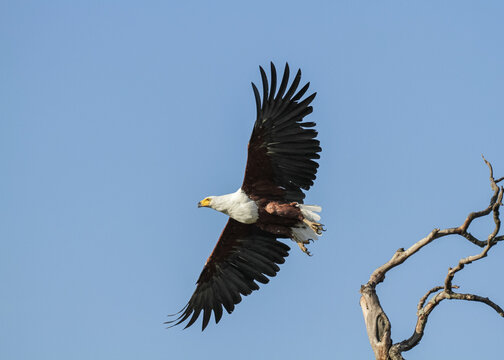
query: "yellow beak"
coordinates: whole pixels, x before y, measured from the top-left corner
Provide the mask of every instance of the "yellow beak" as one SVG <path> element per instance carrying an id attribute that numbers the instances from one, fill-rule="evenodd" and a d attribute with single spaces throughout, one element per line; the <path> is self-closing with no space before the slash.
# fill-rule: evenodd
<path id="1" fill-rule="evenodd" d="M 202 200 L 198 203 L 198 208 L 201 207 L 209 207 L 210 205 L 210 198 L 206 198 Z"/>

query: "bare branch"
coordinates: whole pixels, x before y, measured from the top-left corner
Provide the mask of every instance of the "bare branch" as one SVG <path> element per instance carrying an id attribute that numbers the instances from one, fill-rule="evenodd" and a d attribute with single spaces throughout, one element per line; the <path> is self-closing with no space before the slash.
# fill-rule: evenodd
<path id="1" fill-rule="evenodd" d="M 504 310 L 488 298 L 487 298 L 472 294 L 465 294 L 448 292 L 442 287 L 436 287 L 440 290 L 439 288 L 444 290 L 437 294 L 422 308 L 418 312 L 417 323 L 413 335 L 409 338 L 399 343 L 394 344 L 391 348 L 389 354 L 390 358 L 394 359 L 403 359 L 401 353 L 410 350 L 420 342 L 424 334 L 424 331 L 427 323 L 428 317 L 440 302 L 446 299 L 450 299 L 481 302 L 491 307 L 502 317 L 504 317 Z M 422 299 L 426 298 L 425 295 Z M 400 358 L 396 356 L 401 356 Z"/>
<path id="2" fill-rule="evenodd" d="M 483 155 L 482 156 L 482 157 L 484 161 L 487 165 L 489 168 L 490 173 L 490 177 L 491 187 L 493 191 L 497 191 L 498 190 L 498 186 L 496 184 L 495 180 L 493 176 L 493 169 L 491 164 L 487 161 Z"/>
<path id="3" fill-rule="evenodd" d="M 374 288 L 363 286 L 361 289 L 361 294 L 360 305 L 362 309 L 369 340 L 375 355 L 376 359 L 388 359 L 388 353 L 392 343 L 391 336 L 391 326 L 388 318 L 382 308 Z"/>
<path id="4" fill-rule="evenodd" d="M 494 194 L 491 199 L 490 202 L 489 206 L 485 209 L 481 211 L 475 212 L 469 214 L 464 222 L 458 229 L 462 232 L 466 232 L 469 226 L 472 222 L 474 220 L 477 218 L 482 217 L 487 215 L 492 211 L 493 207 L 497 199 L 499 191 L 498 187 L 494 192 Z"/>
<path id="5" fill-rule="evenodd" d="M 438 234 L 440 229 L 433 229 L 430 234 L 410 247 L 409 249 L 405 250 L 402 248 L 397 250 L 390 260 L 386 263 L 378 268 L 372 273 L 368 282 L 368 285 L 372 285 L 373 288 L 378 284 L 384 281 L 386 273 L 393 268 L 401 264 L 405 261 L 411 256 L 420 250 L 420 249 L 439 237 Z M 448 235 L 447 233 L 442 236 Z"/>
<path id="6" fill-rule="evenodd" d="M 503 187 L 501 187 L 499 193 L 498 198 L 496 202 L 493 207 L 493 217 L 495 225 L 496 225 L 493 232 L 489 235 L 488 240 L 490 242 L 496 243 L 495 242 L 494 240 L 500 229 L 501 224 L 500 217 L 499 209 L 502 204 L 504 189 Z"/>
<path id="7" fill-rule="evenodd" d="M 420 299 L 418 304 L 417 307 L 417 316 L 422 309 L 423 309 L 425 302 L 430 295 L 441 290 L 445 288 L 442 286 L 436 286 L 430 290 Z"/>
<path id="8" fill-rule="evenodd" d="M 445 280 L 445 286 L 444 288 L 446 292 L 451 292 L 452 285 L 451 284 L 453 278 L 458 271 L 462 270 L 465 266 L 483 258 L 486 257 L 489 251 L 496 243 L 495 238 L 500 229 L 501 222 L 499 216 L 499 209 L 502 202 L 503 195 L 504 189 L 499 187 L 495 186 L 497 190 L 498 195 L 496 201 L 492 204 L 492 209 L 495 226 L 494 230 L 488 237 L 485 248 L 480 254 L 472 256 L 467 257 L 460 260 L 458 264 L 454 269 L 450 268 L 447 276 Z M 491 165 L 485 160 L 490 169 L 491 177 L 490 175 L 491 182 L 493 182 L 492 169 Z"/>
<path id="9" fill-rule="evenodd" d="M 487 242 L 488 241 L 483 241 L 476 238 L 471 234 L 467 232 L 462 232 L 464 233 L 459 234 L 474 244 L 482 248 L 482 247 L 486 246 Z"/>
<path id="10" fill-rule="evenodd" d="M 499 315 L 504 317 L 504 311 L 496 304 L 487 298 L 472 294 L 462 294 L 453 292 L 459 287 L 451 284 L 455 275 L 467 265 L 486 257 L 492 247 L 504 239 L 504 235 L 498 236 L 501 224 L 499 210 L 503 200 L 504 188 L 495 185 L 503 179 L 494 180 L 492 165 L 483 157 L 490 171 L 490 184 L 493 191 L 489 206 L 483 210 L 470 213 L 459 227 L 444 229 L 434 229 L 424 238 L 414 244 L 406 250 L 402 248 L 396 251 L 390 260 L 375 270 L 371 275 L 367 283 L 361 287 L 361 299 L 360 303 L 366 324 L 369 340 L 375 354 L 376 359 L 391 360 L 403 360 L 401 353 L 410 350 L 418 344 L 423 336 L 428 317 L 441 301 L 448 299 L 452 299 L 481 302 L 493 308 Z M 444 286 L 437 286 L 428 291 L 420 300 L 417 307 L 417 322 L 413 335 L 409 338 L 399 343 L 392 345 L 391 336 L 391 324 L 380 303 L 376 291 L 376 286 L 385 280 L 386 272 L 402 264 L 411 256 L 435 240 L 448 235 L 459 235 L 482 249 L 481 253 L 461 259 L 455 268 L 450 268 L 444 282 Z M 495 226 L 485 242 L 478 239 L 468 232 L 468 228 L 475 219 L 488 215 L 492 212 Z M 429 296 L 434 295 L 428 302 Z"/>
<path id="11" fill-rule="evenodd" d="M 461 233 L 460 235 L 464 237 L 471 242 L 476 245 L 482 248 L 486 246 L 487 242 L 487 241 L 480 240 L 476 238 L 471 234 L 466 232 L 467 233 Z M 503 241 L 504 239 L 504 235 L 502 235 L 494 238 L 495 243 L 496 242 Z"/>
<path id="12" fill-rule="evenodd" d="M 430 295 L 434 293 L 444 289 L 444 286 L 437 286 L 427 292 L 420 300 L 418 305 L 417 306 L 417 316 L 424 306 L 426 300 L 427 300 Z M 454 288 L 458 289 L 460 287 L 456 285 L 452 285 L 452 288 Z"/>
<path id="13" fill-rule="evenodd" d="M 471 256 L 461 259 L 458 264 L 455 268 L 450 268 L 448 272 L 447 276 L 445 280 L 444 291 L 448 293 L 452 293 L 452 281 L 456 273 L 461 270 L 467 265 L 473 262 L 481 259 L 487 256 L 488 252 L 492 246 L 492 242 L 489 241 L 487 245 L 481 253 L 476 255 Z"/>
<path id="14" fill-rule="evenodd" d="M 502 317 L 504 317 L 504 311 L 502 308 L 492 301 L 487 297 L 483 297 L 476 295 L 470 294 L 452 293 L 450 297 L 450 299 L 464 300 L 469 301 L 473 301 L 480 302 L 486 304 L 492 308 Z"/>

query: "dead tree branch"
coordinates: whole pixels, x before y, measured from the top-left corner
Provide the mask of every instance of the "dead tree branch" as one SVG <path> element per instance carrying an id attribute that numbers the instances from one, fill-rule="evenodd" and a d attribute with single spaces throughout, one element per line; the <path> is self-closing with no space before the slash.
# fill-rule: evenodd
<path id="1" fill-rule="evenodd" d="M 498 236 L 501 225 L 499 209 L 502 204 L 504 188 L 497 185 L 504 177 L 494 180 L 492 165 L 483 157 L 490 171 L 490 183 L 493 193 L 488 207 L 483 210 L 470 213 L 459 227 L 440 230 L 435 228 L 424 238 L 414 244 L 406 250 L 402 248 L 396 251 L 390 260 L 375 270 L 371 275 L 367 283 L 361 286 L 361 296 L 360 303 L 363 313 L 369 340 L 377 360 L 403 360 L 402 353 L 415 347 L 422 339 L 427 322 L 429 316 L 441 301 L 446 299 L 472 301 L 480 302 L 493 308 L 500 316 L 504 317 L 504 310 L 488 298 L 473 294 L 464 294 L 455 292 L 459 287 L 451 284 L 457 273 L 473 262 L 485 258 L 493 247 L 504 239 L 504 235 Z M 479 254 L 462 258 L 455 267 L 449 269 L 443 286 L 437 286 L 428 291 L 418 302 L 417 321 L 413 335 L 409 338 L 398 343 L 393 344 L 391 337 L 391 324 L 380 303 L 376 290 L 376 286 L 385 280 L 385 276 L 387 272 L 403 263 L 410 257 L 435 240 L 448 235 L 458 235 L 483 249 Z M 467 231 L 474 220 L 488 215 L 492 213 L 495 226 L 493 230 L 488 236 L 486 240 L 479 240 Z M 431 295 L 431 299 L 427 301 Z"/>

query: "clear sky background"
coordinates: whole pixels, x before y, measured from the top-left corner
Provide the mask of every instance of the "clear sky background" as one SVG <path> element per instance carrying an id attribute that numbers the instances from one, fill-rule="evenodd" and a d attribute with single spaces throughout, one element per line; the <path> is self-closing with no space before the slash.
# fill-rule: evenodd
<path id="1" fill-rule="evenodd" d="M 459 226 L 469 212 L 486 208 L 491 194 L 483 153 L 494 165 L 496 176 L 504 176 L 503 136 L 504 132 L 504 3 L 497 1 L 399 1 L 255 2 L 0 1 L 0 359 L 372 359 L 359 302 L 359 289 L 374 269 L 388 260 L 397 248 L 410 246 L 435 228 Z M 329 230 L 310 249 L 314 256 L 308 258 L 289 240 L 292 251 L 277 277 L 243 300 L 232 314 L 201 332 L 199 322 L 188 330 L 164 328 L 165 317 L 184 306 L 195 288 L 194 284 L 227 219 L 223 214 L 195 206 L 205 196 L 233 192 L 241 185 L 246 158 L 246 145 L 256 116 L 250 81 L 260 84 L 258 65 L 267 66 L 273 60 L 281 70 L 287 60 L 294 72 L 298 67 L 317 94 L 309 120 L 317 122 L 323 149 L 318 178 L 305 201 L 323 206 L 322 221 Z M 501 356 L 504 320 L 483 304 L 446 301 L 431 315 L 422 344 L 404 356 L 409 359 L 475 358 L 494 359 Z M 461 238 L 442 238 L 390 273 L 377 291 L 392 322 L 393 340 L 400 341 L 413 334 L 417 301 L 428 289 L 443 283 L 448 267 L 480 250 Z M 489 258 L 469 266 L 454 279 L 463 291 L 488 296 L 504 307 L 503 267 L 504 246 L 497 246 Z M 484 239 L 493 227 L 490 219 L 474 226 L 473 233 Z"/>

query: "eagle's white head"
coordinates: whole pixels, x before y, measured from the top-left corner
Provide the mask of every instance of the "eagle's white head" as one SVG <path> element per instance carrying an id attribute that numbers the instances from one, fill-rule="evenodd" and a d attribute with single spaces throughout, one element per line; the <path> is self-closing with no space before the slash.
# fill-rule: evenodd
<path id="1" fill-rule="evenodd" d="M 218 196 L 210 196 L 205 198 L 198 203 L 198 207 L 208 207 L 214 209 L 227 215 L 240 222 L 249 224 L 257 221 L 258 217 L 258 208 L 255 202 L 246 195 L 241 188 L 234 193 Z"/>

